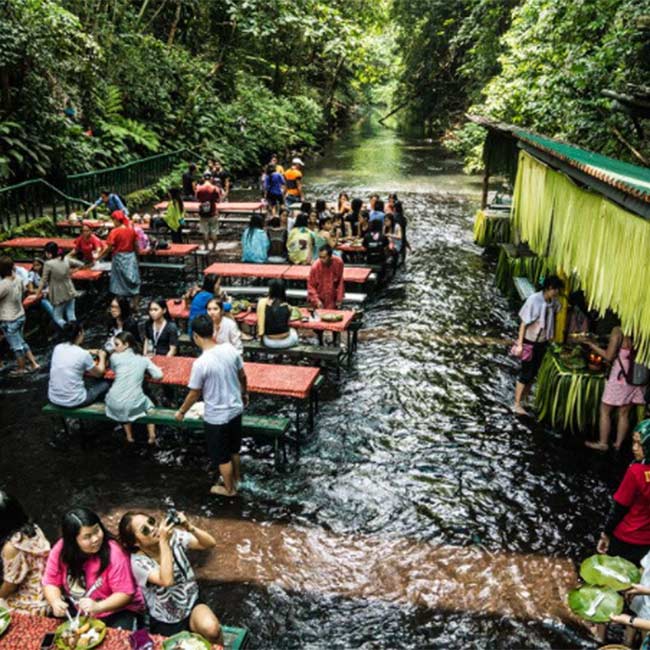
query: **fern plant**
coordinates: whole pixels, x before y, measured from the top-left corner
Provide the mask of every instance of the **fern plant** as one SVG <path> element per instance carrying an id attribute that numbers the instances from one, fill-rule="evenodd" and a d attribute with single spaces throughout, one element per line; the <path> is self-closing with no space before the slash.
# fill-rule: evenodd
<path id="1" fill-rule="evenodd" d="M 24 170 L 26 176 L 45 175 L 50 163 L 49 152 L 53 149 L 30 135 L 20 124 L 10 121 L 0 121 L 0 180 L 6 180 L 13 176 L 16 169 Z"/>
<path id="2" fill-rule="evenodd" d="M 127 141 L 133 143 L 151 152 L 157 151 L 160 145 L 159 139 L 156 133 L 137 120 L 124 117 L 122 98 L 119 88 L 113 85 L 109 85 L 102 94 L 95 92 L 94 98 L 99 114 L 98 126 L 101 132 L 111 143 L 112 152 L 117 154 L 128 150 Z"/>

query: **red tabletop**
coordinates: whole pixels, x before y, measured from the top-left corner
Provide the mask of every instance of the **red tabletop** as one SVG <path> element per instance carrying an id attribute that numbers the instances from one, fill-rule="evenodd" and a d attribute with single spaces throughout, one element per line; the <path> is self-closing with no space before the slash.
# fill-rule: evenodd
<path id="1" fill-rule="evenodd" d="M 14 612 L 11 623 L 7 631 L 0 639 L 0 650 L 40 650 L 43 637 L 47 632 L 54 632 L 64 620 L 45 617 L 41 617 Z M 100 650 L 127 650 L 131 647 L 129 641 L 130 632 L 126 630 L 107 628 L 107 632 Z M 165 637 L 151 634 L 154 643 L 153 650 L 161 650 Z M 211 646 L 216 649 L 223 646 Z"/>
<path id="2" fill-rule="evenodd" d="M 74 239 L 70 238 L 55 238 L 23 237 L 7 240 L 0 243 L 0 247 L 32 249 L 43 248 L 48 242 L 53 241 L 64 250 L 72 250 L 74 247 Z M 168 249 L 157 250 L 152 253 L 146 253 L 146 255 L 153 255 L 163 257 L 180 257 L 193 253 L 199 248 L 199 244 L 182 244 L 170 243 Z"/>
<path id="3" fill-rule="evenodd" d="M 343 332 L 347 330 L 356 313 L 351 310 L 333 310 L 319 309 L 314 312 L 320 316 L 327 314 L 341 314 L 344 319 L 334 322 L 329 322 L 321 320 L 312 320 L 306 321 L 300 320 L 290 321 L 289 325 L 294 328 L 299 329 L 308 329 L 316 331 L 324 331 Z M 242 319 L 244 323 L 250 326 L 257 326 L 257 312 L 247 312 Z M 301 308 L 300 310 L 303 317 L 309 317 L 311 312 L 306 308 Z"/>
<path id="4" fill-rule="evenodd" d="M 76 228 L 81 229 L 82 226 L 88 226 L 93 230 L 105 228 L 112 229 L 114 226 L 113 222 L 109 220 L 89 219 L 84 219 L 81 221 L 62 220 L 57 222 L 56 226 L 62 229 L 72 229 Z M 147 231 L 150 227 L 150 224 L 146 222 L 138 222 L 134 224 Z"/>
<path id="5" fill-rule="evenodd" d="M 103 276 L 104 271 L 95 270 L 88 268 L 82 268 L 72 272 L 71 276 L 73 280 L 97 281 Z M 17 265 L 22 267 L 30 271 L 32 267 L 32 262 L 18 262 Z"/>
<path id="6" fill-rule="evenodd" d="M 23 237 L 18 237 L 0 243 L 0 247 L 9 248 L 14 248 L 35 249 L 42 248 L 49 242 L 54 242 L 61 248 L 65 250 L 72 250 L 74 247 L 74 239 L 66 238 Z"/>
<path id="7" fill-rule="evenodd" d="M 361 245 L 355 245 L 348 243 L 339 243 L 336 248 L 341 252 L 356 253 L 362 253 L 366 251 L 365 247 Z"/>
<path id="8" fill-rule="evenodd" d="M 358 267 L 344 267 L 343 276 L 345 282 L 364 284 L 373 270 L 368 268 Z M 294 280 L 307 281 L 309 276 L 311 266 L 299 265 L 293 265 L 281 276 L 285 280 Z"/>
<path id="9" fill-rule="evenodd" d="M 252 393 L 276 395 L 304 399 L 308 397 L 315 381 L 320 372 L 319 368 L 300 366 L 245 362 L 244 367 L 248 382 L 248 389 Z M 195 359 L 191 357 L 183 357 L 153 356 L 152 360 L 154 364 L 161 368 L 163 372 L 163 378 L 159 380 L 147 379 L 153 383 L 159 383 L 167 385 L 187 386 L 190 377 L 191 369 Z M 105 375 L 105 379 L 114 379 L 114 373 L 109 368 Z"/>
<path id="10" fill-rule="evenodd" d="M 216 208 L 217 212 L 226 213 L 241 213 L 262 212 L 265 208 L 264 202 L 222 202 L 216 204 Z M 187 213 L 198 213 L 199 209 L 199 202 L 193 201 L 184 201 L 184 208 Z M 156 204 L 154 208 L 161 211 L 166 209 L 168 205 L 168 201 L 163 201 Z"/>
<path id="11" fill-rule="evenodd" d="M 175 301 L 179 299 L 167 299 L 166 302 L 167 307 L 170 318 L 175 319 L 188 319 L 190 311 L 185 302 L 182 298 L 178 303 Z"/>
<path id="12" fill-rule="evenodd" d="M 204 274 L 209 274 L 211 273 L 226 277 L 246 277 L 275 278 L 279 279 L 283 277 L 284 273 L 289 270 L 290 266 L 283 264 L 265 264 L 243 263 L 215 263 L 204 269 Z"/>
<path id="13" fill-rule="evenodd" d="M 145 255 L 154 255 L 160 257 L 183 257 L 192 254 L 198 250 L 200 245 L 196 244 L 187 244 L 169 243 L 169 248 L 157 250 L 154 252 L 145 253 Z"/>

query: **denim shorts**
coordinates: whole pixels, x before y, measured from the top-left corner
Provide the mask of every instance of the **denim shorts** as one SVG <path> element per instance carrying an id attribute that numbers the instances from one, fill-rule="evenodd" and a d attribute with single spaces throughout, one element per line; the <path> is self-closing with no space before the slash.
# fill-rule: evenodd
<path id="1" fill-rule="evenodd" d="M 25 322 L 25 317 L 24 315 L 13 321 L 0 321 L 0 327 L 11 349 L 16 356 L 23 356 L 30 351 L 29 346 L 23 337 L 23 329 Z"/>

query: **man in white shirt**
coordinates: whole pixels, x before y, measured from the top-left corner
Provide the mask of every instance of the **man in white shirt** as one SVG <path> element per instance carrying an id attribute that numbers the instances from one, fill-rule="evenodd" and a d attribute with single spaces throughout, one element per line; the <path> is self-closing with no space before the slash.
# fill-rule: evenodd
<path id="1" fill-rule="evenodd" d="M 204 403 L 204 427 L 209 455 L 213 464 L 217 466 L 224 482 L 223 486 L 215 483 L 210 490 L 212 494 L 235 497 L 237 484 L 241 478 L 240 459 L 243 408 L 248 404 L 247 384 L 242 357 L 230 343 L 217 344 L 213 339 L 213 321 L 205 314 L 193 319 L 191 324 L 193 341 L 202 351 L 201 356 L 194 362 L 188 386 L 190 390 L 185 400 L 176 413 L 176 420 L 180 422 L 191 407 L 202 395 Z"/>

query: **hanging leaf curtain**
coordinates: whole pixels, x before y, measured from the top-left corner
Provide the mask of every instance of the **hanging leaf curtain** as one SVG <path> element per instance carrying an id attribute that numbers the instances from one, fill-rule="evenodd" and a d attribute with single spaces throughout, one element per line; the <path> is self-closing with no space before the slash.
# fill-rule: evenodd
<path id="1" fill-rule="evenodd" d="M 650 222 L 620 207 L 601 196 L 578 187 L 564 174 L 555 171 L 521 150 L 513 202 L 513 222 L 521 237 L 535 253 L 548 257 L 553 266 L 566 275 L 576 274 L 590 304 L 602 313 L 609 307 L 620 317 L 624 331 L 633 334 L 640 358 L 650 363 Z"/>

